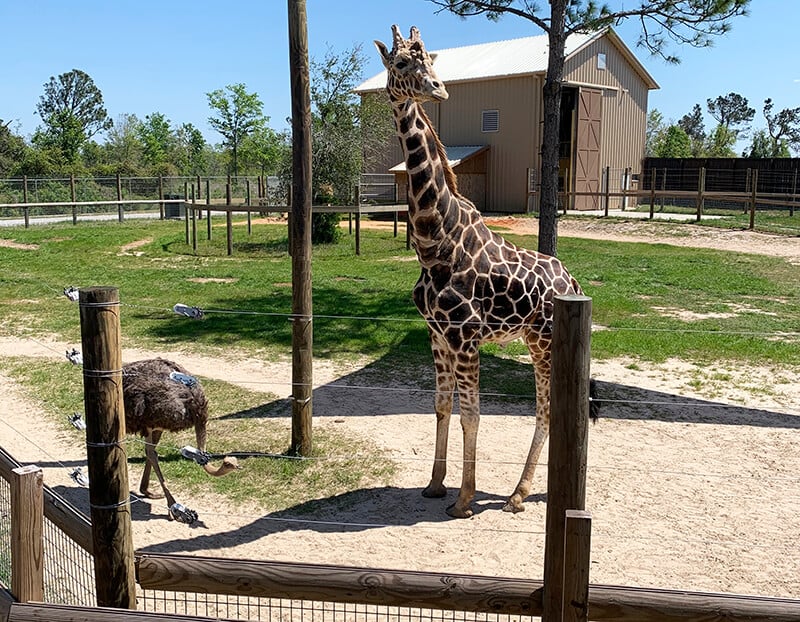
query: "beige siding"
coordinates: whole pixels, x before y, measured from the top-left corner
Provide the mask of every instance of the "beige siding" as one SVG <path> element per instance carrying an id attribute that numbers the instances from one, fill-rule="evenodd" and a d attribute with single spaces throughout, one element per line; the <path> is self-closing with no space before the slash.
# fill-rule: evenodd
<path id="1" fill-rule="evenodd" d="M 430 115 L 436 124 L 442 141 L 445 145 L 489 145 L 487 179 L 487 211 L 498 212 L 525 212 L 527 202 L 526 187 L 526 169 L 535 165 L 539 113 L 540 101 L 540 91 L 535 85 L 539 82 L 530 76 L 476 82 L 448 84 L 449 100 L 438 105 L 438 115 Z M 481 132 L 482 110 L 499 110 L 499 132 Z"/>
<path id="2" fill-rule="evenodd" d="M 448 83 L 449 99 L 443 103 L 425 105 L 444 145 L 489 145 L 486 181 L 486 212 L 524 212 L 527 208 L 527 171 L 533 168 L 535 179 L 539 178 L 542 111 L 542 90 L 544 73 L 501 78 Z M 644 151 L 649 77 L 639 74 L 630 63 L 630 58 L 607 36 L 602 36 L 574 54 L 565 65 L 565 81 L 568 86 L 603 87 L 599 161 L 600 167 L 612 169 L 612 186 L 618 187 L 622 171 L 627 167 L 639 172 Z M 382 161 L 367 164 L 369 172 L 384 172 L 390 167 L 402 161 L 402 152 L 395 138 L 387 147 Z M 499 132 L 481 132 L 481 116 L 482 110 L 499 110 Z M 600 70 L 597 66 L 597 53 L 606 54 L 606 70 Z"/>
<path id="3" fill-rule="evenodd" d="M 606 86 L 603 96 L 602 123 L 601 166 L 619 170 L 629 166 L 635 171 L 639 171 L 644 153 L 648 90 L 646 84 L 615 45 L 604 36 L 580 51 L 568 61 L 565 70 L 565 79 L 568 83 Z M 598 53 L 606 53 L 606 70 L 600 70 L 597 66 Z"/>

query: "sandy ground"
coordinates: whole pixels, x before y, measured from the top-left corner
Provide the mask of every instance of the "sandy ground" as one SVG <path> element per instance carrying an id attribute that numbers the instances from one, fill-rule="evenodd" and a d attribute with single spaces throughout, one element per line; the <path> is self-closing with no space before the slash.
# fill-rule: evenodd
<path id="1" fill-rule="evenodd" d="M 601 583 L 800 597 L 800 400 L 799 369 L 737 368 L 723 363 L 701 369 L 677 360 L 656 366 L 625 360 L 593 362 L 592 374 L 600 380 L 601 397 L 616 400 L 605 404 L 601 421 L 590 429 L 587 505 L 593 516 L 591 581 Z M 541 578 L 545 516 L 546 467 L 539 467 L 525 513 L 510 515 L 499 510 L 516 483 L 534 427 L 527 408 L 484 402 L 478 451 L 476 515 L 470 520 L 449 520 L 443 509 L 453 501 L 460 478 L 460 433 L 456 417 L 452 424 L 447 500 L 428 500 L 419 495 L 430 475 L 434 425 L 430 395 L 362 391 L 356 401 L 324 386 L 351 371 L 318 362 L 315 367 L 315 426 L 334 426 L 370 441 L 398 463 L 398 471 L 390 486 L 375 488 L 267 514 L 255 507 L 232 506 L 224 499 L 211 496 L 194 497 L 170 486 L 179 501 L 199 512 L 201 518 L 193 527 L 168 521 L 162 500 L 133 503 L 134 545 L 140 550 L 396 568 Z M 39 463 L 45 470 L 45 481 L 86 511 L 89 492 L 72 482 L 67 472 L 74 466 L 85 465 L 85 455 L 10 378 L 0 375 L 0 444 L 23 463 Z M 566 221 L 560 224 L 560 234 L 682 244 L 775 254 L 800 262 L 800 239 L 703 229 L 696 235 L 670 236 L 646 223 L 618 223 L 601 229 L 591 221 Z M 291 373 L 290 363 L 201 357 L 178 352 L 124 351 L 125 362 L 156 355 L 176 359 L 197 375 L 231 381 L 285 396 Z M 14 356 L 61 358 L 71 344 L 0 337 L 0 348 Z M 536 223 L 527 219 L 501 219 L 508 228 L 533 228 Z M 132 467 L 130 478 L 134 485 L 140 474 Z"/>

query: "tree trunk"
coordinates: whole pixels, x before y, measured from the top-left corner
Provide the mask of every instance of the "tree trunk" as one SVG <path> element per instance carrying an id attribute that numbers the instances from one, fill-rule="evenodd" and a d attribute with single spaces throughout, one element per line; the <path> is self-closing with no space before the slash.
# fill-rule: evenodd
<path id="1" fill-rule="evenodd" d="M 561 85 L 563 78 L 565 42 L 565 9 L 567 0 L 551 0 L 551 19 L 549 33 L 549 62 L 543 92 L 543 103 L 544 117 L 542 142 L 541 187 L 538 246 L 538 251 L 547 255 L 556 256 L 557 250 L 558 180 L 559 144 L 559 133 L 561 98 Z"/>

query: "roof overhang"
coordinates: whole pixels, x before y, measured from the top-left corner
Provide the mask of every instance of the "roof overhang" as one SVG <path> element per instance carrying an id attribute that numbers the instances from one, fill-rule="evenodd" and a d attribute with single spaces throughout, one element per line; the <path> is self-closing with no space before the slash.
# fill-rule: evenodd
<path id="1" fill-rule="evenodd" d="M 447 154 L 449 164 L 452 169 L 463 163 L 490 149 L 490 145 L 478 145 L 476 146 L 445 146 L 445 150 Z M 406 165 L 404 161 L 388 169 L 392 173 L 406 172 Z"/>

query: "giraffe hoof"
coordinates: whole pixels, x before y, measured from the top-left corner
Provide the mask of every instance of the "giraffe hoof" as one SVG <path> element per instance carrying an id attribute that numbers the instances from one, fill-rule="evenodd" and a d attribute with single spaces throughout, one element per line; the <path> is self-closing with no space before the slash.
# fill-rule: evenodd
<path id="1" fill-rule="evenodd" d="M 446 513 L 450 516 L 454 518 L 470 518 L 474 515 L 472 509 L 468 506 L 464 509 L 457 507 L 455 503 L 446 509 Z"/>
<path id="2" fill-rule="evenodd" d="M 502 508 L 503 512 L 517 513 L 524 512 L 525 508 L 521 501 L 515 497 L 511 497 Z"/>
<path id="3" fill-rule="evenodd" d="M 429 484 L 421 493 L 423 497 L 430 498 L 441 498 L 446 496 L 447 490 L 445 486 L 443 485 L 434 486 L 433 484 Z"/>

